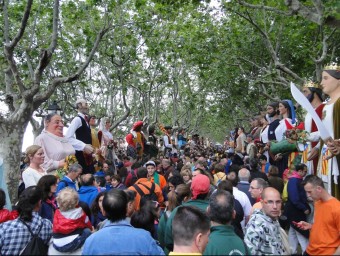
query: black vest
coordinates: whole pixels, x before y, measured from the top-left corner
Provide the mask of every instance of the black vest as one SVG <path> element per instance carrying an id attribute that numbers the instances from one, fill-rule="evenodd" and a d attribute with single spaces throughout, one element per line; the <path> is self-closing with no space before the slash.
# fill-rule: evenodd
<path id="1" fill-rule="evenodd" d="M 271 141 L 276 140 L 275 129 L 279 126 L 280 122 L 280 120 L 278 119 L 276 119 L 270 123 L 268 129 L 268 137 L 269 141 Z"/>
<path id="2" fill-rule="evenodd" d="M 87 123 L 83 117 L 79 116 L 81 120 L 82 124 L 75 132 L 76 136 L 76 140 L 77 139 L 85 143 L 85 144 L 89 144 L 91 145 L 92 143 L 91 130 Z"/>

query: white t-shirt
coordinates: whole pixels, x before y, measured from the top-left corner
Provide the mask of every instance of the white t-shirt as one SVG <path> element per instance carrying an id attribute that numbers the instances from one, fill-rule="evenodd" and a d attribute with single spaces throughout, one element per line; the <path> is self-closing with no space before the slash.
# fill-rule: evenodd
<path id="1" fill-rule="evenodd" d="M 235 199 L 239 201 L 243 209 L 244 213 L 244 217 L 246 217 L 250 216 L 250 215 L 252 208 L 250 201 L 248 197 L 244 192 L 239 190 L 237 187 L 233 187 L 233 194 L 235 198 Z M 242 228 L 246 227 L 245 226 L 245 224 L 243 220 L 241 223 Z"/>

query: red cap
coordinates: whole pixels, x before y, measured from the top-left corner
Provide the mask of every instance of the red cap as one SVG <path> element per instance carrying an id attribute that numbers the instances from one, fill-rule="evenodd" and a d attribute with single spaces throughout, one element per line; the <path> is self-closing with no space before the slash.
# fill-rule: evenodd
<path id="1" fill-rule="evenodd" d="M 135 122 L 132 128 L 132 130 L 135 130 L 140 127 L 143 126 L 143 121 L 139 121 Z"/>

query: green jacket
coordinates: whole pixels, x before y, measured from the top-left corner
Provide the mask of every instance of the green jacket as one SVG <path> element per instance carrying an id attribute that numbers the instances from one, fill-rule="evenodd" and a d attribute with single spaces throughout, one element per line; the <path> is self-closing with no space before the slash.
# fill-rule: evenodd
<path id="1" fill-rule="evenodd" d="M 173 251 L 173 246 L 172 227 L 172 222 L 175 215 L 179 207 L 181 207 L 182 206 L 177 206 L 172 212 L 170 216 L 167 221 L 166 226 L 164 237 L 165 246 L 166 246 L 169 251 Z M 209 201 L 205 200 L 201 200 L 199 199 L 197 200 L 191 200 L 181 205 L 184 206 L 193 206 L 197 207 L 204 212 L 206 212 L 206 210 L 209 204 Z"/>
<path id="2" fill-rule="evenodd" d="M 231 225 L 222 225 L 220 226 L 212 226 L 210 230 L 209 241 L 203 255 L 249 255 L 249 251 L 243 241 L 235 234 L 234 229 Z"/>

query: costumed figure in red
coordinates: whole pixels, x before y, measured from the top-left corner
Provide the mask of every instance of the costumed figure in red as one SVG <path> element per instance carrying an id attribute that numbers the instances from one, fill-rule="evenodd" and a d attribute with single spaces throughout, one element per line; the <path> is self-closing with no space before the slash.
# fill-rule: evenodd
<path id="1" fill-rule="evenodd" d="M 137 159 L 137 156 L 142 157 L 144 152 L 144 148 L 146 141 L 146 140 L 142 131 L 143 123 L 143 121 L 139 121 L 135 122 L 130 132 L 126 137 L 125 139 L 128 144 L 127 149 L 127 154 L 130 158 L 135 159 Z"/>

